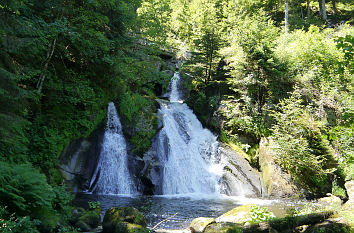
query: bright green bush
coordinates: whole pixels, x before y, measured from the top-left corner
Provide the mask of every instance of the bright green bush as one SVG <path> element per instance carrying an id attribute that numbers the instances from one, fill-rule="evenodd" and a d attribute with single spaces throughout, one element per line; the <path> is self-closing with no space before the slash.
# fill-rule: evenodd
<path id="1" fill-rule="evenodd" d="M 246 221 L 252 224 L 256 223 L 263 222 L 270 220 L 276 216 L 265 207 L 262 207 L 255 205 L 251 207 L 250 212 L 250 217 Z"/>

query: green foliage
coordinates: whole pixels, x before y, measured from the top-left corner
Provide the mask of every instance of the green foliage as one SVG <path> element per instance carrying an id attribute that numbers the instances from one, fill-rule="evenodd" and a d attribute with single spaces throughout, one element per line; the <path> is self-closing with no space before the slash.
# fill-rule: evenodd
<path id="1" fill-rule="evenodd" d="M 36 227 L 40 224 L 40 221 L 36 220 L 30 220 L 29 216 L 21 217 L 17 217 L 13 215 L 15 214 L 9 215 L 9 214 L 7 210 L 2 206 L 0 206 L 0 232 L 5 233 L 39 233 L 39 232 Z"/>
<path id="2" fill-rule="evenodd" d="M 247 222 L 251 223 L 251 224 L 255 223 L 264 222 L 270 220 L 275 217 L 273 213 L 269 211 L 266 207 L 262 207 L 254 205 L 254 206 L 251 207 L 250 212 L 250 216 L 247 220 Z"/>
<path id="3" fill-rule="evenodd" d="M 23 216 L 31 214 L 33 212 L 52 208 L 51 203 L 55 197 L 55 195 L 51 187 L 47 184 L 45 176 L 29 165 L 11 165 L 1 162 L 0 165 L 0 199 L 3 206 L 8 205 L 8 211 L 17 213 Z"/>
<path id="4" fill-rule="evenodd" d="M 99 201 L 95 202 L 93 202 L 89 201 L 88 203 L 89 209 L 100 209 L 101 207 L 101 203 Z"/>
<path id="5" fill-rule="evenodd" d="M 276 152 L 276 159 L 279 164 L 294 177 L 295 180 L 299 182 L 308 190 L 324 194 L 329 191 L 331 182 L 328 175 L 334 172 L 337 164 L 332 151 L 327 140 L 323 138 L 319 126 L 309 108 L 305 108 L 301 105 L 302 101 L 299 92 L 294 92 L 291 97 L 279 103 L 277 112 L 274 112 L 274 116 L 277 122 L 273 127 L 273 132 L 274 144 L 273 148 Z"/>
<path id="6" fill-rule="evenodd" d="M 138 94 L 134 94 L 127 92 L 122 95 L 119 107 L 120 112 L 127 127 L 128 128 L 133 129 L 129 132 L 127 132 L 130 137 L 131 142 L 135 145 L 134 152 L 141 156 L 151 145 L 151 139 L 156 133 L 157 119 L 154 113 L 157 109 L 152 100 L 142 96 Z"/>

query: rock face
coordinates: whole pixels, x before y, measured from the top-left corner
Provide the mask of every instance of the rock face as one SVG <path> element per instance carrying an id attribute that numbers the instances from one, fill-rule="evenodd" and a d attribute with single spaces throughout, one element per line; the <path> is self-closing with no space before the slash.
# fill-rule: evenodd
<path id="1" fill-rule="evenodd" d="M 262 182 L 260 174 L 256 169 L 252 168 L 248 162 L 243 156 L 231 149 L 228 145 L 224 144 L 219 144 L 219 154 L 221 162 L 224 167 L 224 174 L 222 180 L 223 192 L 228 195 L 234 195 L 232 196 L 240 195 L 258 197 L 263 197 L 267 195 L 266 190 Z"/>
<path id="2" fill-rule="evenodd" d="M 193 233 L 200 233 L 204 232 L 205 228 L 209 225 L 213 223 L 215 223 L 215 219 L 211 218 L 200 217 L 195 219 L 194 219 L 190 225 L 190 228 Z"/>
<path id="3" fill-rule="evenodd" d="M 271 149 L 270 148 L 271 140 L 264 138 L 262 138 L 260 142 L 259 151 L 259 161 L 261 169 L 263 181 L 266 187 L 267 191 L 269 197 L 277 197 L 286 198 L 295 197 L 299 196 L 300 192 L 293 181 L 290 175 L 286 173 L 276 164 L 275 164 Z"/>
<path id="4" fill-rule="evenodd" d="M 69 187 L 71 187 L 72 191 L 76 192 L 88 189 L 89 184 L 91 177 L 95 170 L 98 160 L 100 154 L 101 146 L 103 138 L 105 126 L 105 122 L 102 122 L 99 126 L 88 138 L 84 138 L 76 140 L 71 143 L 65 148 L 60 157 L 59 168 L 61 172 Z"/>
<path id="5" fill-rule="evenodd" d="M 127 233 L 134 232 L 138 229 L 144 229 L 147 225 L 145 217 L 136 209 L 132 207 L 111 207 L 106 213 L 103 220 L 103 233 Z"/>
<path id="6" fill-rule="evenodd" d="M 343 209 L 353 211 L 354 213 L 354 180 L 350 180 L 352 181 L 348 181 L 345 183 L 345 187 L 347 192 L 348 197 L 348 201 L 343 205 Z"/>

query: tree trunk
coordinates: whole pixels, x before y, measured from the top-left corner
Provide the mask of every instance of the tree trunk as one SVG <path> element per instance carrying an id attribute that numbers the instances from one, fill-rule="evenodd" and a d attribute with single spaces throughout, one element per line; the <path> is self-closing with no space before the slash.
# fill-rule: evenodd
<path id="1" fill-rule="evenodd" d="M 332 0 L 332 2 L 333 14 L 336 15 L 337 14 L 336 1 L 337 0 Z"/>
<path id="2" fill-rule="evenodd" d="M 56 41 L 57 39 L 55 38 L 50 42 L 49 47 L 47 52 L 47 56 L 43 66 L 42 72 L 36 86 L 38 93 L 40 93 L 42 89 L 44 80 L 45 80 L 46 75 L 48 67 L 49 64 L 55 49 Z"/>
<path id="3" fill-rule="evenodd" d="M 323 20 L 327 20 L 326 8 L 325 4 L 325 0 L 322 0 L 322 14 Z"/>
<path id="4" fill-rule="evenodd" d="M 307 18 L 310 18 L 311 16 L 310 0 L 307 0 Z"/>
<path id="5" fill-rule="evenodd" d="M 322 7 L 321 0 L 318 0 L 319 6 L 319 14 L 321 18 L 322 16 Z"/>
<path id="6" fill-rule="evenodd" d="M 288 14 L 289 16 L 288 7 L 288 0 L 286 0 L 285 3 L 285 33 L 287 33 L 288 29 Z"/>

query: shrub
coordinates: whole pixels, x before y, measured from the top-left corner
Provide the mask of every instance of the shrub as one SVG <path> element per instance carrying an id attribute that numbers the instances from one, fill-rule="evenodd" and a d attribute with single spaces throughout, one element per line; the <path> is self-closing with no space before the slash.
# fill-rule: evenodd
<path id="1" fill-rule="evenodd" d="M 295 91 L 290 98 L 280 102 L 278 111 L 273 114 L 277 122 L 273 127 L 273 133 L 274 143 L 273 148 L 276 153 L 276 160 L 282 167 L 291 174 L 296 181 L 309 191 L 319 194 L 324 194 L 331 191 L 331 182 L 328 175 L 334 172 L 337 163 L 327 140 L 322 136 L 319 125 L 312 114 L 310 109 L 302 105 L 302 101 L 299 92 Z"/>
<path id="2" fill-rule="evenodd" d="M 254 206 L 251 207 L 250 212 L 250 216 L 247 220 L 247 222 L 252 223 L 250 224 L 257 223 L 267 221 L 275 217 L 273 213 L 269 211 L 266 207 L 262 207 L 254 205 Z"/>

